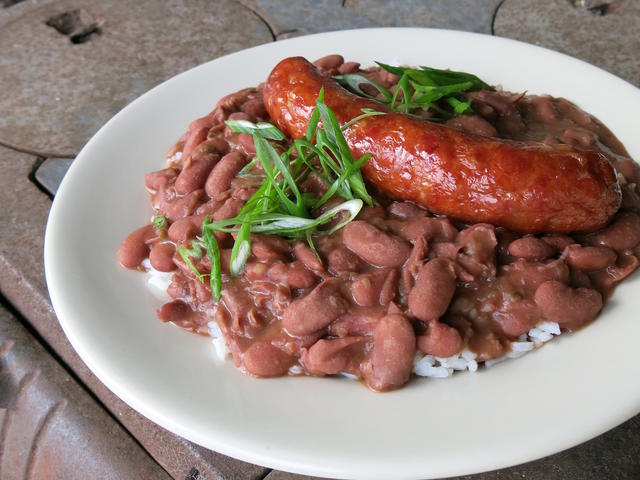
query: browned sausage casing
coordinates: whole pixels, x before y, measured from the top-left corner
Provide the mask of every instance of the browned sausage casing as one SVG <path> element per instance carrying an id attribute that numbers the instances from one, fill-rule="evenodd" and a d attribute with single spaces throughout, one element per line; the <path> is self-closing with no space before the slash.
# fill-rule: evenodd
<path id="1" fill-rule="evenodd" d="M 526 233 L 549 232 L 561 233 L 594 231 L 606 225 L 620 207 L 621 195 L 614 168 L 603 154 L 562 145 L 531 144 L 471 134 L 404 114 L 392 112 L 378 102 L 353 95 L 300 56 L 282 60 L 271 72 L 264 90 L 264 100 L 268 113 L 282 130 L 296 139 L 303 136 L 320 90 L 324 86 L 324 100 L 342 124 L 361 114 L 365 106 L 390 113 L 366 118 L 345 130 L 345 137 L 353 154 L 358 157 L 369 151 L 373 157 L 361 168 L 365 178 L 389 198 L 412 201 L 430 210 L 467 222 L 485 222 Z"/>

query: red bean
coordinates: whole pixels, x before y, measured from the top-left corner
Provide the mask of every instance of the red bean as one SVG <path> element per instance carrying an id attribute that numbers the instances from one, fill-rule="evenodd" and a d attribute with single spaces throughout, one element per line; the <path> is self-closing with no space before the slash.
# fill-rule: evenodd
<path id="1" fill-rule="evenodd" d="M 320 58 L 313 62 L 314 65 L 321 70 L 328 71 L 326 70 L 336 69 L 344 63 L 344 59 L 341 55 L 335 54 L 331 54 L 333 55 L 328 55 Z"/>
<path id="2" fill-rule="evenodd" d="M 368 336 L 372 335 L 376 325 L 385 315 L 384 309 L 378 307 L 369 309 L 359 309 L 355 312 L 346 314 L 340 317 L 332 323 L 329 328 L 329 335 L 340 337 L 351 336 Z"/>
<path id="3" fill-rule="evenodd" d="M 194 311 L 187 304 L 180 300 L 176 300 L 163 304 L 157 311 L 157 318 L 164 322 L 172 322 L 177 323 L 185 320 L 189 318 Z"/>
<path id="4" fill-rule="evenodd" d="M 409 380 L 413 367 L 413 361 L 416 350 L 416 338 L 411 324 L 403 315 L 392 314 L 386 316 L 379 321 L 374 331 L 374 339 L 373 346 L 368 360 L 363 367 L 363 371 L 367 385 L 375 391 L 385 391 L 400 387 Z"/>
<path id="5" fill-rule="evenodd" d="M 246 157 L 236 150 L 224 156 L 213 168 L 208 176 L 204 187 L 207 194 L 212 198 L 221 193 L 231 188 L 231 183 L 238 173 L 246 164 Z"/>
<path id="6" fill-rule="evenodd" d="M 206 139 L 209 128 L 205 126 L 206 127 L 201 127 L 189 132 L 189 134 L 184 146 L 181 159 L 183 162 L 187 160 L 195 148 Z"/>
<path id="7" fill-rule="evenodd" d="M 392 202 L 387 208 L 387 210 L 390 214 L 402 219 L 407 219 L 417 217 L 423 217 L 427 216 L 427 211 L 423 209 L 415 204 L 410 202 Z"/>
<path id="8" fill-rule="evenodd" d="M 358 356 L 358 351 L 363 349 L 365 342 L 365 338 L 361 337 L 347 337 L 336 339 L 320 339 L 303 354 L 302 360 L 306 369 L 311 373 L 315 375 L 333 375 L 345 371 L 352 371 L 358 369 L 358 364 L 353 356 Z"/>
<path id="9" fill-rule="evenodd" d="M 268 115 L 262 99 L 253 99 L 248 101 L 244 104 L 242 108 L 244 112 L 248 114 L 252 121 L 255 121 L 259 119 L 267 119 Z"/>
<path id="10" fill-rule="evenodd" d="M 205 215 L 198 215 L 196 216 L 191 216 L 182 218 L 175 221 L 168 229 L 168 236 L 170 240 L 177 244 L 182 244 L 186 243 L 200 233 L 201 229 L 201 225 Z"/>
<path id="11" fill-rule="evenodd" d="M 445 124 L 454 128 L 474 134 L 490 137 L 497 137 L 498 133 L 495 127 L 481 116 L 475 115 L 463 115 L 461 116 L 457 116 L 447 121 Z"/>
<path id="12" fill-rule="evenodd" d="M 280 283 L 294 289 L 302 289 L 309 288 L 315 285 L 316 281 L 315 275 L 305 268 L 302 262 L 296 261 L 289 263 L 285 263 L 279 262 L 273 265 L 267 272 L 267 278 L 277 283 Z"/>
<path id="13" fill-rule="evenodd" d="M 520 259 L 510 264 L 501 267 L 508 281 L 515 290 L 520 294 L 527 297 L 533 296 L 537 288 L 543 283 L 550 280 L 555 280 L 565 283 L 569 283 L 570 271 L 566 264 L 561 259 L 544 262 L 530 262 Z"/>
<path id="14" fill-rule="evenodd" d="M 213 215 L 213 220 L 218 221 L 227 219 L 235 217 L 243 206 L 245 202 L 232 198 L 228 198 L 224 203 Z"/>
<path id="15" fill-rule="evenodd" d="M 310 270 L 318 272 L 323 272 L 324 268 L 322 262 L 318 256 L 313 251 L 310 247 L 305 244 L 301 242 L 296 242 L 293 249 L 295 256 Z"/>
<path id="16" fill-rule="evenodd" d="M 176 250 L 174 244 L 167 242 L 154 245 L 149 255 L 149 259 L 152 267 L 156 270 L 163 272 L 171 272 L 177 268 L 173 260 L 174 255 Z"/>
<path id="17" fill-rule="evenodd" d="M 399 277 L 399 273 L 396 269 L 392 269 L 386 276 L 383 283 L 380 291 L 379 300 L 380 304 L 386 305 L 393 301 L 395 297 L 398 286 Z"/>
<path id="18" fill-rule="evenodd" d="M 183 197 L 175 200 L 167 204 L 164 212 L 167 218 L 172 222 L 184 217 L 192 215 L 193 213 L 200 204 L 204 194 L 204 190 L 194 190 Z"/>
<path id="19" fill-rule="evenodd" d="M 244 133 L 239 133 L 237 139 L 238 143 L 250 157 L 256 154 L 256 151 L 253 139 L 251 135 Z"/>
<path id="20" fill-rule="evenodd" d="M 148 255 L 149 251 L 148 241 L 156 236 L 154 226 L 150 224 L 137 229 L 128 235 L 121 244 L 118 250 L 117 255 L 118 260 L 125 268 L 137 268 Z"/>
<path id="21" fill-rule="evenodd" d="M 606 292 L 623 280 L 636 270 L 639 266 L 640 262 L 636 256 L 630 253 L 626 253 L 620 255 L 618 260 L 615 265 L 610 266 L 605 269 L 591 273 L 591 279 L 596 286 L 602 291 Z"/>
<path id="22" fill-rule="evenodd" d="M 288 256 L 291 250 L 291 244 L 283 238 L 277 236 L 253 234 L 251 237 L 251 247 L 253 255 L 260 260 L 268 261 L 283 260 Z"/>
<path id="23" fill-rule="evenodd" d="M 529 260 L 544 260 L 554 255 L 555 249 L 546 242 L 533 236 L 525 236 L 510 243 L 508 249 L 509 254 L 515 257 L 523 258 Z"/>
<path id="24" fill-rule="evenodd" d="M 558 118 L 558 114 L 555 109 L 553 102 L 553 98 L 547 95 L 543 95 L 541 96 L 533 96 L 530 101 L 536 112 L 538 118 L 546 123 L 550 123 Z"/>
<path id="25" fill-rule="evenodd" d="M 361 262 L 358 256 L 345 247 L 341 246 L 330 251 L 327 257 L 328 268 L 331 273 L 338 275 L 344 272 L 354 272 L 358 270 L 361 265 Z"/>
<path id="26" fill-rule="evenodd" d="M 203 188 L 209 174 L 219 158 L 216 154 L 203 154 L 196 158 L 192 158 L 186 162 L 184 167 L 176 179 L 175 184 L 176 193 L 183 195 L 187 194 L 197 189 Z"/>
<path id="27" fill-rule="evenodd" d="M 452 262 L 442 258 L 437 258 L 428 262 L 422 267 L 417 276 L 415 283 L 408 296 L 408 305 L 411 312 L 419 319 L 425 321 L 433 320 L 442 316 L 446 311 L 455 292 L 456 286 L 456 277 Z"/>
<path id="28" fill-rule="evenodd" d="M 174 168 L 167 168 L 162 170 L 149 173 L 145 174 L 145 184 L 146 188 L 153 192 L 166 188 L 178 175 L 179 171 Z"/>
<path id="29" fill-rule="evenodd" d="M 507 304 L 505 308 L 493 312 L 492 316 L 493 320 L 497 323 L 505 334 L 511 337 L 517 337 L 524 333 L 526 333 L 538 323 L 542 320 L 540 312 L 534 301 L 527 299 L 522 299 Z"/>
<path id="30" fill-rule="evenodd" d="M 603 230 L 593 235 L 588 238 L 589 243 L 593 245 L 599 245 L 608 247 L 620 252 L 632 249 L 640 243 L 640 216 L 635 213 L 627 211 L 619 214 L 612 224 Z"/>
<path id="31" fill-rule="evenodd" d="M 562 253 L 566 247 L 570 245 L 575 243 L 574 239 L 568 236 L 564 235 L 550 235 L 541 237 L 541 239 L 550 245 L 555 249 L 557 253 Z"/>
<path id="32" fill-rule="evenodd" d="M 286 374 L 295 361 L 295 358 L 268 342 L 261 341 L 252 344 L 244 353 L 243 362 L 247 373 L 259 377 L 278 377 Z"/>
<path id="33" fill-rule="evenodd" d="M 388 272 L 385 270 L 380 270 L 375 272 L 362 274 L 355 277 L 351 285 L 351 293 L 356 303 L 362 306 L 371 306 L 379 304 L 380 294 L 381 289 Z"/>
<path id="34" fill-rule="evenodd" d="M 312 290 L 308 295 L 294 301 L 290 305 L 284 312 L 282 320 L 284 328 L 292 335 L 299 337 L 312 334 L 325 328 L 334 320 L 347 311 L 347 304 L 340 294 L 340 281 L 325 280 Z"/>
<path id="35" fill-rule="evenodd" d="M 398 234 L 407 240 L 414 241 L 420 237 L 424 237 L 430 241 L 450 241 L 455 239 L 458 234 L 458 230 L 454 227 L 448 219 L 435 218 L 431 217 L 418 217 L 402 225 Z"/>
<path id="36" fill-rule="evenodd" d="M 355 73 L 356 72 L 360 69 L 360 63 L 351 61 L 347 62 L 346 62 L 336 68 L 338 68 L 338 73 L 343 74 Z"/>
<path id="37" fill-rule="evenodd" d="M 599 270 L 615 264 L 617 256 L 616 252 L 606 247 L 599 247 L 583 246 L 575 244 L 567 247 L 563 254 L 563 258 L 569 266 L 583 270 Z"/>
<path id="38" fill-rule="evenodd" d="M 448 357 L 458 354 L 462 348 L 462 339 L 460 333 L 454 328 L 446 324 L 435 320 L 429 322 L 427 333 L 417 337 L 417 346 L 423 353 L 440 357 Z"/>
<path id="39" fill-rule="evenodd" d="M 400 238 L 382 231 L 367 222 L 361 221 L 352 221 L 343 228 L 343 242 L 348 248 L 370 264 L 382 267 L 397 267 L 402 266 L 409 256 L 412 246 Z"/>
<path id="40" fill-rule="evenodd" d="M 208 139 L 203 142 L 194 149 L 192 156 L 195 159 L 202 155 L 211 154 L 216 154 L 220 156 L 223 156 L 229 153 L 230 148 L 228 143 L 221 134 L 216 136 Z"/>
<path id="41" fill-rule="evenodd" d="M 459 264 L 468 272 L 475 277 L 494 278 L 496 271 L 496 266 L 495 255 L 497 243 L 497 239 L 494 226 L 487 224 L 476 224 L 461 231 L 458 235 L 456 240 L 461 250 L 458 255 L 457 259 Z"/>
<path id="42" fill-rule="evenodd" d="M 538 287 L 535 294 L 535 301 L 545 318 L 558 324 L 562 327 L 572 330 L 580 327 L 593 320 L 602 308 L 602 296 L 596 290 L 585 288 L 572 289 L 563 283 L 554 280 L 545 282 Z"/>

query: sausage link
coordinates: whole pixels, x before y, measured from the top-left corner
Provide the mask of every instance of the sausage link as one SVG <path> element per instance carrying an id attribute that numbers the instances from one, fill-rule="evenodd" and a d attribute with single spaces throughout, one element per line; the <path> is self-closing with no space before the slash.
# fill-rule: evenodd
<path id="1" fill-rule="evenodd" d="M 320 90 L 324 87 L 324 101 L 335 113 L 340 123 L 344 123 L 361 114 L 361 108 L 367 107 L 388 113 L 363 119 L 345 130 L 345 137 L 353 154 L 358 157 L 370 151 L 372 158 L 362 166 L 363 176 L 391 199 L 411 201 L 434 211 L 471 223 L 485 222 L 526 233 L 553 232 L 558 233 L 595 231 L 608 223 L 621 204 L 621 193 L 614 169 L 605 155 L 599 152 L 576 149 L 565 145 L 531 144 L 476 135 L 392 111 L 378 102 L 353 95 L 301 57 L 293 57 L 281 61 L 272 71 L 265 85 L 264 98 L 267 111 L 281 129 L 295 138 L 303 137 Z"/>

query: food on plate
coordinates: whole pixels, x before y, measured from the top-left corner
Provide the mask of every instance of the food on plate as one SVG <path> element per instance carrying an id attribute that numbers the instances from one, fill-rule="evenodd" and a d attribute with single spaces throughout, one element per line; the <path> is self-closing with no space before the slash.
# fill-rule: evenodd
<path id="1" fill-rule="evenodd" d="M 131 233 L 122 243 L 117 255 L 122 266 L 147 270 L 150 286 L 170 296 L 158 312 L 158 319 L 212 337 L 219 358 L 230 353 L 237 367 L 258 378 L 288 375 L 340 375 L 361 380 L 374 391 L 399 389 L 414 375 L 438 378 L 523 355 L 564 331 L 577 330 L 595 319 L 614 287 L 638 267 L 640 252 L 640 169 L 617 139 L 603 124 L 565 99 L 498 91 L 472 74 L 424 67 L 400 67 L 383 64 L 365 69 L 334 54 L 310 63 L 299 57 L 285 59 L 276 66 L 265 83 L 223 97 L 211 113 L 194 121 L 168 154 L 166 168 L 146 175 L 145 182 L 154 212 L 153 221 Z"/>

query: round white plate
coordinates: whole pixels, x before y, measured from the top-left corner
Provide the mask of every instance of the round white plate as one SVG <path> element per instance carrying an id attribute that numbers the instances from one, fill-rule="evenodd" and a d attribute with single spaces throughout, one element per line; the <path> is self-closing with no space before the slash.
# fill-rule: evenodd
<path id="1" fill-rule="evenodd" d="M 625 144 L 634 158 L 640 158 L 640 138 L 630 112 L 640 111 L 640 91 L 609 73 L 561 54 L 506 39 L 460 32 L 420 29 L 373 29 L 326 33 L 264 45 L 223 57 L 176 76 L 137 99 L 114 117 L 88 142 L 69 170 L 55 198 L 47 227 L 45 246 L 46 277 L 55 311 L 71 343 L 92 371 L 124 401 L 156 423 L 198 444 L 240 459 L 283 470 L 328 477 L 380 479 L 430 478 L 484 471 L 528 461 L 568 448 L 609 429 L 640 412 L 640 363 L 635 352 L 640 337 L 638 275 L 622 284 L 596 323 L 573 335 L 564 335 L 534 353 L 475 374 L 462 373 L 445 380 L 417 379 L 399 391 L 377 395 L 356 382 L 344 379 L 290 378 L 259 380 L 242 375 L 230 361 L 216 366 L 209 340 L 157 321 L 155 311 L 159 304 L 146 290 L 144 275 L 118 266 L 116 250 L 125 235 L 150 219 L 151 211 L 143 183 L 144 173 L 163 168 L 165 153 L 192 120 L 209 112 L 222 95 L 263 82 L 274 65 L 287 56 L 302 55 L 312 59 L 334 52 L 369 66 L 374 60 L 466 70 L 509 90 L 565 96 L 604 121 Z"/>

